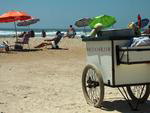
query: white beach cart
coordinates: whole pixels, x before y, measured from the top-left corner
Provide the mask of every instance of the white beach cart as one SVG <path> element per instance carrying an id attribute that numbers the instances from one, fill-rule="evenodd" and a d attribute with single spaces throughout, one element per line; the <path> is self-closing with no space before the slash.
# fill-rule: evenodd
<path id="1" fill-rule="evenodd" d="M 130 39 L 134 37 L 135 36 L 133 31 L 128 29 L 123 29 L 121 30 L 116 30 L 104 31 L 102 32 L 102 36 L 96 38 L 86 37 L 82 38 L 84 39 L 82 40 L 86 42 L 87 58 L 87 64 L 84 69 L 83 71 L 82 78 L 82 87 L 84 95 L 85 98 L 88 104 L 91 104 L 96 107 L 101 107 L 103 101 L 104 95 L 104 86 L 108 86 L 113 88 L 117 87 L 125 99 L 133 110 L 137 109 L 139 104 L 144 102 L 148 99 L 150 92 L 150 47 L 146 46 L 140 47 L 128 47 L 126 46 Z M 133 106 L 133 100 L 135 104 Z"/>

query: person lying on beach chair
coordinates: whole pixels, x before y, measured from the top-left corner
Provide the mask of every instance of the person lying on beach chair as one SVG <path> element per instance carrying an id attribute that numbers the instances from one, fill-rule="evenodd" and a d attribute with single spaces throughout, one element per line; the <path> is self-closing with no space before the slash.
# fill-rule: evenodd
<path id="1" fill-rule="evenodd" d="M 100 23 L 98 23 L 94 25 L 94 27 L 91 31 L 89 36 L 87 37 L 92 38 L 101 37 L 102 35 L 102 29 L 104 28 L 102 24 Z M 83 36 L 82 34 L 81 38 L 85 38 L 84 34 Z"/>
<path id="2" fill-rule="evenodd" d="M 42 42 L 42 43 L 34 47 L 35 48 L 41 48 L 45 46 L 50 45 L 52 46 L 52 49 L 57 49 L 60 47 L 58 45 L 63 36 L 63 34 L 59 31 L 56 32 L 56 37 L 52 39 L 43 40 L 47 42 Z"/>
<path id="3" fill-rule="evenodd" d="M 17 46 L 19 47 L 20 45 L 20 47 L 24 45 L 25 44 L 27 44 L 28 45 L 28 49 L 29 47 L 30 49 L 29 44 L 30 32 L 26 32 L 23 36 L 23 37 L 16 41 L 15 44 L 16 48 Z M 19 45 L 19 46 L 18 46 L 18 45 Z"/>
<path id="4" fill-rule="evenodd" d="M 0 52 L 9 52 L 9 48 L 8 41 L 3 41 L 2 45 L 1 43 L 0 46 Z"/>

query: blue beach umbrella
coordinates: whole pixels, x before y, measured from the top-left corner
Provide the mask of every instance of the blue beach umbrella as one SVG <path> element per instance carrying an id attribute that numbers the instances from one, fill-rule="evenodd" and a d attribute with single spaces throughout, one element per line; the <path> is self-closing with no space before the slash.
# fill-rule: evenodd
<path id="1" fill-rule="evenodd" d="M 90 28 L 94 28 L 95 25 L 99 23 L 103 25 L 104 28 L 106 28 L 110 27 L 116 23 L 117 22 L 115 18 L 116 17 L 105 15 L 101 15 L 103 16 L 97 16 L 93 18 L 91 18 L 91 21 L 89 23 Z"/>
<path id="2" fill-rule="evenodd" d="M 142 19 L 141 22 L 141 28 L 143 28 L 149 24 L 149 19 L 145 18 L 146 19 Z M 138 26 L 138 22 L 137 22 L 134 24 Z"/>

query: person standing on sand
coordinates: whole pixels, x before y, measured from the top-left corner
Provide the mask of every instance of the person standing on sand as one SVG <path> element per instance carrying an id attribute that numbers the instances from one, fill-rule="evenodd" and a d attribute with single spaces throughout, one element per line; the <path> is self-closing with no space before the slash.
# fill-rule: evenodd
<path id="1" fill-rule="evenodd" d="M 30 31 L 31 37 L 35 37 L 35 34 L 33 30 Z"/>
<path id="2" fill-rule="evenodd" d="M 72 25 L 70 25 L 67 31 L 67 35 L 66 36 L 70 38 L 74 38 L 76 34 L 76 32 Z"/>
<path id="3" fill-rule="evenodd" d="M 42 32 L 42 37 L 46 37 L 46 33 L 43 29 Z"/>

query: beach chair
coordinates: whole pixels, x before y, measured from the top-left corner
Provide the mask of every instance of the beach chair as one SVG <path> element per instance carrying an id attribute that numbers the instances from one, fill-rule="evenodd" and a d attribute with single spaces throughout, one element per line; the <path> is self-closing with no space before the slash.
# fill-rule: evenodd
<path id="1" fill-rule="evenodd" d="M 8 53 L 9 52 L 9 48 L 8 41 L 3 41 L 3 44 L 0 44 L 0 53 L 4 52 Z"/>
<path id="2" fill-rule="evenodd" d="M 25 44 L 28 45 L 29 50 L 30 48 L 29 44 L 30 34 L 28 33 L 24 35 L 20 41 L 19 39 L 16 43 L 15 41 L 15 49 L 23 49 L 23 48 Z"/>

